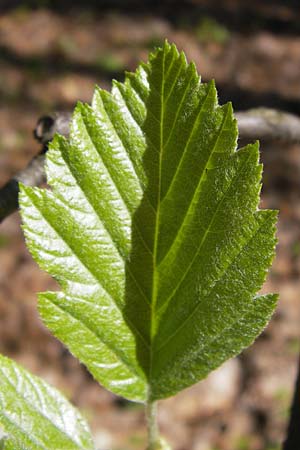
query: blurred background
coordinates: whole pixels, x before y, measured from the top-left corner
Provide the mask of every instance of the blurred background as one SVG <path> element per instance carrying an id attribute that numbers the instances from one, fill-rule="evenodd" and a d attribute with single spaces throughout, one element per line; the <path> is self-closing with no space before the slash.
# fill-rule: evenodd
<path id="1" fill-rule="evenodd" d="M 23 168 L 40 149 L 31 134 L 40 115 L 62 110 L 72 110 L 77 100 L 90 102 L 95 84 L 109 90 L 112 77 L 122 81 L 124 70 L 133 70 L 141 59 L 146 60 L 148 52 L 168 39 L 186 52 L 188 59 L 195 62 L 204 80 L 215 78 L 221 103 L 232 100 L 236 111 L 258 106 L 273 107 L 300 115 L 300 10 L 298 1 L 188 0 L 103 1 L 55 0 L 31 1 L 1 0 L 0 5 L 0 187 L 17 171 Z M 286 431 L 290 403 L 296 377 L 299 348 L 300 286 L 300 145 L 262 144 L 262 159 L 265 168 L 262 206 L 280 209 L 277 256 L 263 290 L 280 293 L 280 305 L 269 326 L 253 346 L 237 358 L 229 361 L 205 381 L 160 404 L 160 428 L 175 450 L 279 450 Z M 13 357 L 27 368 L 61 389 L 70 400 L 81 409 L 90 422 L 98 450 L 143 450 L 145 446 L 145 427 L 142 407 L 122 400 L 99 387 L 82 367 L 43 326 L 36 311 L 36 292 L 57 288 L 55 282 L 34 263 L 24 245 L 19 214 L 15 213 L 0 225 L 0 352 Z"/>

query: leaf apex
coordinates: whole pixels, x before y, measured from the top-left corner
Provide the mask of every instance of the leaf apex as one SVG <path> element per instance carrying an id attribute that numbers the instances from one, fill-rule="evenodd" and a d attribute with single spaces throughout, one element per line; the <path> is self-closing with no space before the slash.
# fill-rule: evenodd
<path id="1" fill-rule="evenodd" d="M 176 47 L 174 43 L 170 44 L 167 38 L 165 38 L 163 46 L 164 51 L 168 51 L 173 47 L 171 46 Z"/>

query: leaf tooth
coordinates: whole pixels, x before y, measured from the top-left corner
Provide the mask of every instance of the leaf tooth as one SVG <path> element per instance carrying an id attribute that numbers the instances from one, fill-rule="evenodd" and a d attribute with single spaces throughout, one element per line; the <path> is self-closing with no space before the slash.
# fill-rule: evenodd
<path id="1" fill-rule="evenodd" d="M 115 98 L 105 91 L 96 91 L 94 96 L 93 107 L 100 121 L 103 115 L 110 127 L 109 133 L 106 134 L 106 140 L 108 143 L 113 142 L 119 142 L 120 147 L 124 149 L 124 153 L 122 156 L 122 162 L 124 167 L 116 167 L 116 172 L 123 170 L 126 181 L 126 190 L 130 189 L 128 183 L 133 176 L 139 182 L 133 187 L 136 191 L 139 185 L 143 189 L 145 182 L 145 176 L 142 164 L 142 158 L 146 145 L 144 137 L 140 128 L 139 127 L 129 128 L 129 126 L 125 119 L 124 109 L 120 112 L 120 107 Z M 136 135 L 136 130 L 139 129 L 140 139 Z M 118 159 L 114 157 L 114 162 L 118 164 Z M 128 158 L 126 166 L 124 163 Z"/>
<path id="2" fill-rule="evenodd" d="M 169 100 L 171 101 L 174 90 L 177 84 L 180 82 L 183 84 L 185 82 L 184 78 L 187 72 L 191 72 L 191 77 L 195 78 L 197 75 L 195 70 L 195 66 L 191 63 L 188 69 L 185 56 L 183 52 L 181 52 L 171 65 L 168 67 L 164 83 L 167 88 L 165 89 L 166 93 L 164 100 L 164 106 L 166 106 Z M 180 100 L 177 97 L 177 104 Z M 200 81 L 199 77 L 196 78 Z"/>
<path id="3" fill-rule="evenodd" d="M 265 279 L 266 273 L 266 268 L 270 266 L 271 261 L 273 260 L 275 251 L 274 224 L 276 222 L 277 212 L 269 210 L 262 210 L 256 213 L 256 225 L 252 230 L 250 234 L 244 241 L 239 249 L 229 261 L 223 269 L 209 290 L 195 305 L 185 319 L 181 318 L 180 326 L 175 329 L 162 344 L 157 351 L 159 351 L 178 335 L 186 328 L 192 330 L 193 328 L 188 324 L 195 316 L 196 312 L 202 308 L 207 314 L 214 314 L 214 307 L 208 312 L 204 305 L 204 301 L 207 301 L 214 293 L 217 302 L 218 297 L 216 293 L 217 288 L 222 282 L 231 284 L 233 290 L 241 281 L 241 273 L 234 269 L 234 265 L 241 265 L 246 273 L 245 278 L 250 286 L 244 287 L 243 294 L 243 303 L 239 304 L 241 309 L 243 305 L 249 305 L 245 299 L 245 292 L 250 296 L 254 296 L 256 291 L 260 288 Z M 259 236 L 264 242 L 265 248 L 264 257 L 257 269 L 256 274 L 251 267 L 251 262 L 244 266 L 241 262 L 242 256 L 249 260 L 254 259 L 252 245 Z M 230 281 L 229 273 L 231 270 L 235 279 Z M 231 308 L 236 307 L 231 301 Z M 226 298 L 224 291 L 223 298 Z"/>
<path id="4" fill-rule="evenodd" d="M 172 44 L 168 52 L 167 53 L 165 60 L 165 65 L 167 68 L 167 70 L 164 77 L 165 81 L 165 84 L 167 84 L 169 80 L 167 79 L 171 79 L 172 82 L 172 70 L 174 69 L 174 65 L 177 66 L 176 64 L 178 61 L 178 59 L 182 59 L 183 58 L 182 62 L 186 61 L 185 56 L 183 52 L 179 53 L 176 47 Z M 177 70 L 175 66 L 175 74 Z"/>
<path id="5" fill-rule="evenodd" d="M 112 95 L 115 99 L 120 109 L 120 118 L 124 120 L 125 122 L 129 121 L 129 122 L 137 136 L 137 138 L 141 140 L 141 148 L 143 143 L 145 147 L 145 137 L 142 131 L 141 126 L 144 120 L 145 114 L 145 104 L 140 101 L 138 105 L 136 101 L 133 105 L 134 100 L 132 97 L 135 95 L 131 91 L 131 97 L 128 97 L 128 90 L 132 91 L 129 86 L 119 82 L 113 79 L 112 86 Z M 137 113 L 140 107 L 142 111 L 137 119 Z"/>
<path id="6" fill-rule="evenodd" d="M 89 209 L 83 212 L 83 218 L 78 217 L 78 213 L 74 219 L 84 227 L 78 235 L 85 236 L 85 242 L 90 241 L 91 243 L 89 248 L 96 248 L 96 253 L 99 254 L 97 268 L 99 265 L 99 275 L 102 280 L 107 272 L 100 263 L 105 263 L 104 257 L 109 256 L 108 265 L 108 279 L 114 274 L 115 282 L 119 278 L 116 273 L 117 272 L 121 262 L 121 267 L 123 267 L 123 263 L 120 259 L 121 256 L 118 252 L 114 243 L 106 232 L 105 228 L 103 228 L 102 223 L 98 221 L 98 216 L 94 216 L 92 208 L 92 213 L 89 213 Z M 136 285 L 140 293 L 149 305 L 149 300 L 129 267 L 127 269 L 128 275 Z M 133 227 L 137 232 L 142 244 L 147 251 L 150 251 L 141 231 L 139 229 L 137 223 L 134 223 Z M 73 214 L 73 207 L 69 208 L 69 201 L 62 206 L 67 209 L 68 213 Z M 116 289 L 122 292 L 122 290 L 116 283 Z M 96 231 L 95 230 L 102 230 L 100 237 Z M 86 199 L 85 205 L 89 206 L 89 199 Z M 74 281 L 68 289 L 68 290 L 73 289 Z M 91 241 L 91 237 L 95 241 L 96 247 Z M 41 248 L 42 253 L 45 255 L 45 250 Z M 78 192 L 75 197 L 78 199 Z M 101 249 L 98 251 L 99 244 Z M 90 231 L 89 235 L 86 234 Z M 151 204 L 150 207 L 151 212 Z"/>
<path id="7" fill-rule="evenodd" d="M 200 78 L 197 76 L 195 67 L 193 64 L 189 64 L 182 77 L 180 80 L 181 71 L 178 75 L 174 84 L 168 94 L 165 100 L 166 114 L 166 119 L 170 116 L 171 125 L 167 133 L 167 139 L 163 146 L 167 147 L 178 125 L 178 118 L 183 118 L 179 115 L 188 107 L 192 112 L 195 107 L 191 103 L 193 97 L 199 106 L 204 102 L 197 91 L 197 90 L 200 85 Z M 172 94 L 176 96 L 176 109 L 171 101 L 173 98 Z M 210 89 L 210 84 L 202 84 L 202 91 L 207 85 Z M 171 102 L 169 109 L 168 108 L 168 103 Z M 174 92 L 176 87 L 178 92 Z M 193 125 L 194 121 L 190 123 Z M 179 92 L 181 88 L 182 92 Z"/>
<path id="8" fill-rule="evenodd" d="M 146 192 L 142 193 L 140 182 L 129 159 L 132 170 L 131 169 L 130 176 L 134 173 L 134 182 L 130 184 L 130 179 L 128 173 L 125 172 L 124 167 L 118 167 L 118 160 L 113 156 L 112 158 L 114 162 L 113 167 L 110 172 L 114 183 L 117 189 L 129 210 L 132 214 L 139 205 L 143 194 L 143 201 L 148 203 L 149 208 L 155 214 L 156 212 Z M 102 91 L 99 95 L 97 106 L 99 107 L 103 106 L 105 115 L 111 124 L 113 126 L 103 101 L 103 96 L 111 101 L 111 97 Z M 146 249 L 151 252 L 143 237 L 143 233 L 139 228 L 137 221 L 134 221 L 133 227 L 138 233 Z M 108 146 L 106 146 L 106 151 L 100 153 L 106 167 L 111 167 L 111 162 L 108 158 Z M 134 203 L 129 207 L 128 205 L 127 192 L 134 193 L 135 195 Z M 124 154 L 128 157 L 127 149 L 120 140 L 123 150 L 122 161 L 124 162 L 125 159 Z M 148 298 L 143 292 L 138 283 L 134 280 L 145 298 Z M 114 137 L 120 138 L 113 128 Z M 101 146 L 95 143 L 96 148 L 101 148 Z M 131 272 L 130 276 L 134 277 Z"/>
<path id="9" fill-rule="evenodd" d="M 74 268 L 74 272 L 80 281 L 88 276 L 87 283 L 91 284 L 98 283 L 98 289 L 101 289 L 103 296 L 119 307 L 123 301 L 123 293 L 124 289 L 120 278 L 120 274 L 115 272 L 113 265 L 109 262 L 107 269 L 109 273 L 107 274 L 105 268 L 93 263 L 93 261 L 87 261 L 82 250 L 80 254 L 75 249 L 74 245 L 70 245 L 70 240 L 76 240 L 76 236 L 84 236 L 84 231 L 75 234 L 73 238 L 69 236 L 65 228 L 57 230 L 57 225 L 53 230 L 60 236 L 63 234 L 62 238 L 68 249 L 72 264 L 65 264 L 61 263 L 60 259 L 55 258 L 55 266 L 51 265 L 51 274 L 57 276 L 57 272 L 54 267 L 58 267 L 70 274 L 70 266 Z M 59 281 L 62 287 L 66 289 L 70 295 L 76 294 L 76 286 L 74 286 L 74 280 L 71 272 L 71 283 L 69 285 L 67 276 L 62 277 L 59 271 Z M 46 252 L 41 249 L 36 253 L 37 246 L 35 242 L 35 248 L 30 249 L 41 266 L 47 270 L 49 263 L 48 259 L 42 259 Z M 137 281 L 129 266 L 126 269 L 128 275 L 136 285 L 148 306 L 150 302 Z M 45 219 L 48 225 L 53 226 L 50 216 L 47 216 L 47 211 L 43 211 L 46 215 Z M 42 191 L 43 195 L 48 195 L 47 203 L 49 208 L 49 202 L 51 193 Z M 81 284 L 81 292 L 87 294 L 92 292 L 86 292 Z M 109 284 L 110 277 L 113 277 L 115 283 Z M 45 229 L 45 224 L 43 227 L 47 235 L 49 235 L 49 230 Z M 33 201 L 31 190 L 31 200 Z M 87 273 L 81 270 L 83 268 Z M 116 267 L 117 271 L 120 269 Z M 89 250 L 92 248 L 90 245 Z"/>
<path id="10" fill-rule="evenodd" d="M 119 128 L 118 132 L 122 132 L 123 136 L 122 143 L 124 138 L 128 144 L 124 146 L 138 173 L 138 177 L 144 189 L 147 182 L 145 172 L 144 174 L 143 159 L 144 153 L 147 146 L 152 145 L 153 151 L 157 152 L 157 149 L 148 136 L 146 141 L 145 136 L 142 130 L 141 126 L 144 122 L 145 116 L 144 111 L 142 119 L 138 123 L 133 115 L 136 108 L 131 106 L 129 100 L 125 97 L 122 84 L 116 82 L 112 94 L 113 94 L 113 98 L 104 91 L 99 94 L 104 102 L 108 100 L 108 107 L 106 107 L 106 111 L 114 127 Z M 118 103 L 113 106 L 119 109 L 120 114 L 117 118 L 110 107 L 114 100 Z M 128 124 L 124 125 L 127 121 L 127 111 L 129 114 L 130 122 L 134 124 L 134 129 L 129 129 Z M 120 104 L 120 100 L 126 109 L 124 114 L 124 110 Z M 138 129 L 138 137 L 134 134 Z M 153 120 L 157 120 L 155 116 Z"/>
<path id="11" fill-rule="evenodd" d="M 130 84 L 137 94 L 143 103 L 145 103 L 148 97 L 149 91 L 149 87 L 148 76 L 147 72 L 144 68 L 143 66 L 139 66 L 135 73 L 127 72 L 126 73 L 126 79 Z"/>
<path id="12" fill-rule="evenodd" d="M 161 279 L 160 288 L 162 292 L 166 292 L 166 286 L 171 285 L 171 292 L 163 299 L 158 303 L 160 304 L 159 313 L 166 308 L 168 304 L 177 292 L 200 256 L 202 249 L 204 249 L 210 233 L 214 225 L 221 221 L 223 228 L 226 230 L 224 223 L 219 218 L 220 213 L 224 208 L 225 200 L 233 198 L 229 196 L 236 185 L 237 180 L 241 180 L 247 188 L 246 181 L 251 174 L 249 171 L 249 163 L 257 160 L 258 151 L 257 146 L 249 146 L 241 152 L 235 153 L 232 157 L 238 162 L 237 167 L 232 173 L 232 175 L 224 191 L 222 191 L 220 196 L 216 198 L 217 202 L 208 217 L 208 221 L 205 225 L 205 232 L 202 234 L 199 233 L 199 237 L 193 251 L 189 251 L 188 256 L 187 266 L 183 265 L 182 252 L 186 247 L 192 248 L 188 237 L 193 235 L 192 232 L 193 228 L 189 229 L 188 225 L 194 218 L 195 222 L 194 227 L 197 228 L 197 216 L 193 217 L 192 213 L 186 213 L 186 225 L 184 225 L 176 236 L 176 238 L 168 252 L 160 262 L 158 270 L 160 274 L 165 274 Z M 245 204 L 243 208 L 243 214 L 239 213 L 239 220 L 234 229 L 238 232 L 247 218 L 247 215 L 253 216 L 254 211 L 249 211 L 251 205 Z M 181 262 L 182 270 L 177 272 L 176 283 L 172 282 L 168 274 L 170 274 L 168 268 L 178 264 L 178 257 Z M 257 203 L 259 184 L 254 190 L 252 196 L 248 193 L 249 197 L 252 199 L 252 209 Z M 227 214 L 229 224 L 232 230 L 233 217 Z M 257 175 L 254 169 L 254 172 L 249 180 L 257 180 Z M 191 203 L 193 208 L 197 208 L 197 202 Z M 181 276 L 177 276 L 181 273 Z"/>
<path id="13" fill-rule="evenodd" d="M 124 264 L 122 260 L 117 261 L 117 265 L 113 265 L 114 262 L 109 253 L 107 261 L 101 260 L 96 265 L 94 260 L 87 255 L 87 249 L 80 247 L 82 240 L 81 236 L 85 234 L 84 230 L 73 234 L 69 232 L 69 225 L 67 222 L 67 211 L 57 210 L 64 218 L 64 222 L 59 223 L 56 219 L 56 212 L 57 204 L 51 192 L 43 191 L 44 197 L 46 201 L 39 203 L 32 190 L 30 190 L 30 196 L 32 203 L 40 215 L 45 233 L 48 237 L 49 249 L 44 251 L 38 248 L 38 243 L 34 242 L 31 247 L 32 252 L 39 264 L 54 275 L 61 279 L 63 274 L 65 274 L 65 282 L 67 274 L 71 281 L 83 281 L 87 278 L 88 282 L 93 284 L 96 282 L 106 295 L 110 297 L 112 302 L 118 305 L 123 302 L 123 278 Z M 52 255 L 51 266 L 49 259 L 44 260 L 45 251 L 49 251 L 54 244 L 50 236 L 59 237 L 60 246 L 68 259 L 69 263 L 65 265 L 61 259 Z M 110 284 L 107 278 L 109 274 L 114 277 L 114 285 Z M 23 195 L 27 194 L 23 187 Z M 92 248 L 91 243 L 89 249 Z M 24 217 L 26 220 L 26 213 Z"/>
<path id="14" fill-rule="evenodd" d="M 115 82 L 115 84 L 118 88 L 132 116 L 140 128 L 143 124 L 146 116 L 146 109 L 145 104 L 140 98 L 127 78 L 124 83 Z"/>
<path id="15" fill-rule="evenodd" d="M 95 195 L 90 194 L 90 187 L 82 181 L 82 173 L 80 177 L 70 158 L 71 149 L 65 140 L 58 135 L 54 140 L 50 148 L 47 153 L 47 159 L 46 170 L 48 182 L 54 189 L 54 193 L 75 218 L 74 212 L 80 213 L 80 223 L 85 225 L 86 230 L 94 228 L 98 230 L 98 235 L 94 238 L 103 243 L 105 248 L 111 247 L 111 251 L 115 258 L 122 259 L 122 254 L 118 247 L 118 243 L 110 233 L 110 229 L 107 229 L 101 213 L 101 208 L 99 211 L 99 203 Z M 57 170 L 57 163 L 59 167 L 63 167 L 63 171 Z M 95 231 L 91 230 L 91 234 L 95 235 Z"/>
<path id="16" fill-rule="evenodd" d="M 257 297 L 253 298 L 249 304 L 247 309 L 239 309 L 237 317 L 229 324 L 223 323 L 223 327 L 217 332 L 211 334 L 210 339 L 197 350 L 198 345 L 195 341 L 195 351 L 191 350 L 186 353 L 184 360 L 178 361 L 173 360 L 166 366 L 162 367 L 155 373 L 153 381 L 152 400 L 156 400 L 168 397 L 187 387 L 191 384 L 204 378 L 213 370 L 222 364 L 225 360 L 238 354 L 245 348 L 251 345 L 261 331 L 265 328 L 273 313 L 278 299 L 278 295 L 271 294 L 258 297 L 261 303 L 257 302 Z M 180 382 L 175 376 L 181 372 Z M 182 373 L 181 367 L 190 368 Z M 194 375 L 193 381 L 190 374 Z"/>
<path id="17" fill-rule="evenodd" d="M 255 297 L 235 308 L 225 310 L 223 315 L 221 308 L 214 307 L 216 319 L 212 320 L 207 317 L 205 325 L 200 317 L 200 309 L 193 323 L 189 323 L 181 341 L 177 339 L 173 343 L 164 341 L 160 351 L 155 351 L 156 365 L 156 370 L 153 374 L 153 384 L 157 392 L 155 393 L 156 399 L 172 395 L 172 386 L 177 374 L 181 373 L 181 367 L 185 367 L 186 369 L 175 392 L 203 378 L 211 371 L 216 368 L 228 358 L 236 355 L 245 347 L 251 344 L 268 322 L 274 310 L 276 303 L 277 295 L 262 296 L 273 301 L 262 302 L 262 305 L 258 305 Z M 194 335 L 196 328 L 195 321 L 197 321 L 199 330 L 198 336 Z M 177 350 L 176 358 L 170 351 L 174 346 Z M 202 316 L 206 314 L 206 310 L 202 308 Z M 215 301 L 220 300 L 215 297 Z"/>
<path id="18" fill-rule="evenodd" d="M 110 120 L 100 96 L 97 105 L 99 109 L 95 112 L 87 105 L 81 105 L 81 116 L 86 130 L 92 144 L 96 150 L 110 177 L 116 189 L 130 213 L 135 210 L 140 201 L 142 194 L 140 182 L 136 174 L 135 170 L 124 145 Z M 102 106 L 102 112 L 100 109 Z"/>
<path id="19" fill-rule="evenodd" d="M 205 159 L 202 163 L 202 169 L 197 179 L 195 177 L 194 189 L 189 196 L 185 199 L 186 209 L 182 203 L 181 210 L 182 214 L 175 213 L 176 203 L 177 195 L 175 196 L 177 187 L 176 186 L 176 182 L 188 174 L 186 173 L 181 174 L 180 165 L 183 164 L 184 155 L 182 154 L 180 162 L 178 166 L 166 193 L 165 193 L 161 203 L 162 218 L 164 218 L 168 215 L 172 217 L 175 214 L 172 235 L 171 233 L 167 236 L 163 246 L 161 244 L 161 249 L 159 257 L 159 264 L 162 268 L 164 265 L 164 261 L 168 261 L 169 265 L 169 255 L 175 255 L 182 242 L 182 238 L 185 232 L 187 224 L 193 220 L 195 212 L 199 204 L 199 200 L 206 177 L 207 170 L 214 154 L 218 147 L 219 142 L 222 140 L 222 135 L 227 133 L 226 128 L 228 125 L 227 118 L 231 116 L 231 106 L 227 104 L 224 108 L 223 122 L 216 135 L 212 147 L 208 149 Z M 166 202 L 168 209 L 164 210 L 164 205 Z M 180 182 L 178 186 L 180 190 Z M 169 198 L 172 200 L 170 204 Z M 172 206 L 174 210 L 170 210 Z M 187 143 L 186 148 L 189 147 Z"/>
<path id="20" fill-rule="evenodd" d="M 110 172 L 94 145 L 86 128 L 81 113 L 80 105 L 75 111 L 71 129 L 71 145 L 70 152 L 66 152 L 64 156 L 67 160 L 69 167 L 85 195 L 92 204 L 100 219 L 116 244 L 120 252 L 123 256 L 128 255 L 130 248 L 130 230 L 131 220 L 130 213 L 116 186 L 111 177 Z"/>
<path id="21" fill-rule="evenodd" d="M 67 302 L 65 306 L 57 302 L 55 293 L 47 293 L 40 295 L 39 303 L 39 311 L 44 321 L 51 330 L 55 336 L 62 340 L 69 348 L 71 352 L 75 355 L 84 363 L 95 378 L 101 382 L 104 386 L 118 394 L 124 395 L 136 401 L 143 401 L 145 397 L 144 393 L 145 391 L 142 373 L 138 368 L 129 363 L 128 359 L 124 360 L 116 350 L 109 346 L 108 342 L 104 343 L 99 336 L 89 325 L 83 318 L 78 319 L 70 309 Z M 127 383 L 120 385 L 112 385 L 110 381 L 125 380 L 129 379 L 131 384 Z M 127 343 L 123 341 L 123 348 L 119 347 L 122 353 L 126 350 Z M 117 362 L 121 364 L 121 368 L 112 366 Z M 136 385 L 132 390 L 133 377 Z M 94 358 L 97 353 L 98 359 Z M 127 351 L 127 358 L 129 355 L 129 351 Z M 106 363 L 106 369 L 103 368 Z"/>
<path id="22" fill-rule="evenodd" d="M 211 83 L 207 85 L 207 89 L 203 98 L 199 101 L 194 119 L 187 125 L 188 134 L 185 138 L 184 145 L 178 145 L 177 158 L 172 164 L 175 168 L 172 174 L 168 176 L 168 184 L 164 183 L 164 187 L 162 189 L 161 198 L 161 202 L 163 202 L 165 197 L 167 197 L 173 186 L 184 162 L 187 156 L 191 154 L 191 150 L 195 145 L 196 140 L 195 137 L 202 124 L 203 117 L 208 110 L 213 114 L 212 110 L 215 108 L 216 96 L 214 85 Z M 167 172 L 167 164 L 171 156 L 171 152 L 174 145 L 173 133 L 175 129 L 177 117 L 176 116 L 171 129 L 170 134 L 167 134 L 167 138 L 164 144 L 164 166 L 166 168 L 163 172 Z M 182 103 L 178 103 L 178 109 L 176 114 L 178 114 L 185 103 L 185 96 L 188 91 L 187 89 L 182 98 Z M 193 82 L 193 76 L 189 79 Z"/>

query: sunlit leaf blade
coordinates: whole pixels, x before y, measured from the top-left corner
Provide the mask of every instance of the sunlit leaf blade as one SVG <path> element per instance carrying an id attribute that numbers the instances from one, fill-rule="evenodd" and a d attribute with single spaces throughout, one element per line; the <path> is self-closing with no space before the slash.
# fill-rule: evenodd
<path id="1" fill-rule="evenodd" d="M 7 436 L 1 441 L 0 446 L 0 450 L 27 450 L 28 447 L 25 447 L 25 445 L 16 439 L 12 438 L 14 437 Z"/>
<path id="2" fill-rule="evenodd" d="M 230 103 L 219 107 L 214 83 L 201 83 L 194 64 L 187 64 L 184 55 L 168 43 L 151 55 L 148 63 L 140 65 L 136 72 L 127 74 L 124 83 L 114 82 L 111 94 L 97 87 L 91 106 L 79 104 L 74 112 L 69 140 L 56 136 L 47 155 L 47 175 L 52 191 L 22 187 L 21 197 L 22 213 L 27 243 L 37 262 L 60 282 L 62 292 L 41 294 L 39 304 L 40 313 L 45 323 L 91 371 L 96 379 L 113 392 L 137 401 L 153 400 L 169 396 L 205 377 L 209 372 L 250 344 L 266 325 L 275 307 L 276 295 L 257 296 L 274 255 L 276 212 L 258 209 L 262 167 L 259 163 L 258 144 L 249 145 L 237 151 L 237 127 Z"/>
<path id="3" fill-rule="evenodd" d="M 12 438 L 7 438 L 3 440 L 3 447 L 0 447 L 1 450 L 3 449 L 6 450 L 24 450 L 24 446 L 20 445 L 17 441 Z"/>
<path id="4" fill-rule="evenodd" d="M 55 389 L 39 378 L 31 374 L 10 359 L 0 356 L 0 424 L 9 436 L 4 445 L 4 449 L 49 450 L 57 449 L 76 450 L 90 450 L 94 448 L 88 427 L 85 421 L 76 409 Z"/>

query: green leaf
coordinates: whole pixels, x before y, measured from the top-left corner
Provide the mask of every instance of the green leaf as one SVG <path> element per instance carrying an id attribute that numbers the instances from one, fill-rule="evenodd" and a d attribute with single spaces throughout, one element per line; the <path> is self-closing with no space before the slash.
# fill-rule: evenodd
<path id="1" fill-rule="evenodd" d="M 169 396 L 205 377 L 211 371 L 249 345 L 266 325 L 275 307 L 276 295 L 257 296 L 274 255 L 276 212 L 258 209 L 262 167 L 258 162 L 259 157 L 258 144 L 249 145 L 237 151 L 237 127 L 230 103 L 219 107 L 214 82 L 202 84 L 193 64 L 187 64 L 183 53 L 179 54 L 175 46 L 167 43 L 151 55 L 148 63 L 140 65 L 136 72 L 127 74 L 124 83 L 114 82 L 111 94 L 97 87 L 91 106 L 79 103 L 74 113 L 69 141 L 56 135 L 47 156 L 47 175 L 52 191 L 23 187 L 20 199 L 27 243 L 36 261 L 60 282 L 61 292 L 40 294 L 39 299 L 40 313 L 45 323 L 88 368 L 97 380 L 113 392 L 137 401 L 154 400 Z"/>
<path id="2" fill-rule="evenodd" d="M 39 378 L 31 374 L 10 359 L 0 355 L 0 424 L 8 434 L 9 438 L 4 438 L 4 449 L 21 450 L 51 450 L 55 449 L 78 450 L 90 450 L 94 448 L 88 426 L 77 410 L 55 389 Z"/>
<path id="3" fill-rule="evenodd" d="M 8 436 L 2 439 L 4 440 L 0 443 L 4 446 L 0 447 L 1 450 L 26 450 L 30 447 L 25 447 L 22 442 L 21 444 L 18 440 Z M 36 448 L 35 446 L 34 448 Z"/>

